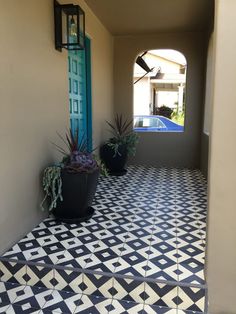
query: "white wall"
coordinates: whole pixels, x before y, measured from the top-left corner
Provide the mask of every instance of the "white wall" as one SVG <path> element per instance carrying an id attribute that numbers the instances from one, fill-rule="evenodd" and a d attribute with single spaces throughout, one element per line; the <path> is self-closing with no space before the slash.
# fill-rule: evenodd
<path id="1" fill-rule="evenodd" d="M 134 97 L 133 101 L 134 105 L 134 115 L 148 115 L 150 114 L 150 110 L 149 106 L 151 102 L 151 95 L 150 84 L 150 80 L 148 77 L 144 77 L 146 78 L 143 78 L 136 83 L 134 85 Z M 136 77 L 135 76 L 134 81 L 138 79 L 138 77 Z"/>
<path id="2" fill-rule="evenodd" d="M 143 58 L 146 62 L 148 64 L 149 68 L 153 68 L 153 67 L 157 68 L 160 67 L 161 69 L 161 73 L 168 73 L 179 74 L 180 72 L 180 64 L 167 60 L 168 58 L 168 51 L 166 54 L 166 59 L 163 58 L 152 54 L 150 50 L 150 53 L 147 53 Z M 161 50 L 161 51 L 164 56 L 164 50 Z"/>
<path id="3" fill-rule="evenodd" d="M 0 251 L 4 250 L 20 238 L 42 219 L 42 214 L 39 209 L 39 204 L 42 198 L 40 176 L 43 168 L 55 160 L 56 155 L 50 141 L 57 141 L 56 130 L 63 134 L 69 122 L 67 63 L 67 52 L 60 53 L 54 49 L 54 33 L 53 0 L 8 0 L 1 1 L 0 22 L 0 133 L 1 154 L 0 171 Z M 94 136 L 96 144 L 102 141 L 104 134 L 103 125 L 104 119 L 110 119 L 113 111 L 113 39 L 104 27 L 87 7 L 83 4 L 86 14 L 86 22 L 87 30 L 92 40 L 93 114 Z"/>
<path id="4" fill-rule="evenodd" d="M 235 17 L 236 7 L 236 0 L 216 0 L 216 6 L 215 29 L 215 74 L 213 84 L 213 101 L 212 124 L 210 143 L 210 171 L 209 186 L 208 253 L 208 267 L 207 278 L 209 289 L 209 302 L 210 306 L 209 311 L 212 314 L 236 314 L 236 229 L 235 225 L 236 217 L 236 194 L 235 190 L 236 186 L 236 125 L 235 121 L 236 113 L 236 90 L 235 85 L 236 81 L 235 77 L 236 69 L 235 55 L 236 47 L 236 21 Z"/>
<path id="5" fill-rule="evenodd" d="M 157 101 L 158 107 L 165 106 L 169 107 L 174 109 L 177 108 L 176 102 L 177 104 L 178 100 L 178 92 L 172 91 L 167 89 L 166 87 L 167 91 L 158 91 L 157 94 Z"/>

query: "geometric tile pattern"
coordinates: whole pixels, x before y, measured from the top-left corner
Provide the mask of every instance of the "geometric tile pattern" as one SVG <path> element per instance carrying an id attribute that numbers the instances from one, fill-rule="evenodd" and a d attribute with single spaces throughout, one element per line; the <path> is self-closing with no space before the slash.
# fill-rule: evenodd
<path id="1" fill-rule="evenodd" d="M 46 313 L 86 313 L 99 314 L 103 313 L 118 314 L 130 313 L 150 314 L 154 313 L 163 314 L 196 314 L 201 312 L 192 311 L 190 310 L 184 311 L 177 309 L 171 309 L 163 306 L 151 305 L 126 301 L 120 301 L 115 299 L 84 295 L 55 290 L 49 290 L 37 287 L 23 286 L 10 283 L 4 283 L 0 282 L 0 312 L 10 314 L 17 313 L 15 314 L 24 313 L 35 313 L 39 314 Z"/>
<path id="2" fill-rule="evenodd" d="M 1 281 L 9 282 L 17 284 L 26 284 L 27 278 L 26 265 L 17 263 L 16 262 L 0 261 L 0 277 Z"/>
<path id="3" fill-rule="evenodd" d="M 158 312 L 163 313 L 170 308 L 180 311 L 195 311 L 204 312 L 205 300 L 205 288 L 204 267 L 206 232 L 206 181 L 198 170 L 158 168 L 141 166 L 130 166 L 126 175 L 121 177 L 100 178 L 93 205 L 95 213 L 89 221 L 78 224 L 69 224 L 61 223 L 50 217 L 42 222 L 0 258 L 0 280 L 7 283 L 31 286 L 35 289 L 51 289 L 66 294 L 76 294 L 81 296 L 80 301 L 87 305 L 91 302 L 94 313 L 102 309 L 106 312 L 108 306 L 111 313 L 131 313 Z M 44 309 L 45 313 L 62 311 L 63 305 L 58 308 L 53 308 L 60 296 L 55 293 L 49 307 Z M 71 311 L 70 297 L 64 310 Z M 19 311 L 19 305 L 14 303 L 11 310 L 16 306 Z M 72 306 L 74 312 L 79 305 Z"/>

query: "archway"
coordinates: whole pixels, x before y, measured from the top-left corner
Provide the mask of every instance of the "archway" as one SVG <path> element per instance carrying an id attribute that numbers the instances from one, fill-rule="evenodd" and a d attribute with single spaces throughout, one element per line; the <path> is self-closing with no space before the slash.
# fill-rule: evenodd
<path id="1" fill-rule="evenodd" d="M 159 49 L 157 50 L 151 50 L 142 52 L 137 58 L 134 65 L 133 80 L 134 85 L 133 96 L 134 129 L 138 132 L 183 132 L 184 128 L 186 101 L 185 93 L 187 64 L 186 59 L 183 54 L 178 51 L 169 49 Z"/>

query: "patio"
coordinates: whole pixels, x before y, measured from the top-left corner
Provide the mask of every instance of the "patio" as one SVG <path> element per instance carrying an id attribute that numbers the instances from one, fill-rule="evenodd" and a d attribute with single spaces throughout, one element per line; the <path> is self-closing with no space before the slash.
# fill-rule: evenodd
<path id="1" fill-rule="evenodd" d="M 206 207 L 206 182 L 199 170 L 158 168 L 141 166 L 130 166 L 127 174 L 122 177 L 101 178 L 94 201 L 95 214 L 89 221 L 78 224 L 62 224 L 49 217 L 42 222 L 1 257 L 0 272 L 1 279 L 0 286 L 0 311 L 8 313 L 136 313 L 160 313 L 179 314 L 206 313 L 206 288 L 204 274 Z"/>

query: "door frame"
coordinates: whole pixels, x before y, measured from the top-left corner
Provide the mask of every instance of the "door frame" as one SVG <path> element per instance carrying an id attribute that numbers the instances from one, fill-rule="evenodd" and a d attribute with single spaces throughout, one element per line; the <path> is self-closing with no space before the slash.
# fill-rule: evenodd
<path id="1" fill-rule="evenodd" d="M 92 151 L 93 147 L 92 132 L 92 88 L 91 69 L 91 40 L 86 34 L 85 41 L 85 64 L 86 90 L 87 110 L 87 147 L 89 151 Z"/>

